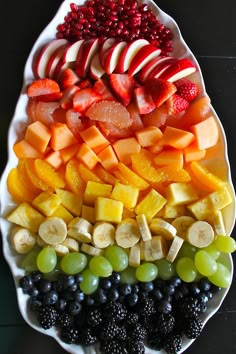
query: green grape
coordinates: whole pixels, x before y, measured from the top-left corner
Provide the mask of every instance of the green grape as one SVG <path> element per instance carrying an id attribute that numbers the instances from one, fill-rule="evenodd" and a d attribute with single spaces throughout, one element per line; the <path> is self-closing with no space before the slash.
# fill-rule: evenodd
<path id="1" fill-rule="evenodd" d="M 215 241 L 215 244 L 218 250 L 225 253 L 233 253 L 236 249 L 236 242 L 233 237 L 227 236 L 221 236 L 221 235 L 217 237 Z"/>
<path id="2" fill-rule="evenodd" d="M 222 288 L 226 288 L 230 286 L 231 280 L 231 274 L 227 267 L 222 264 L 218 262 L 217 263 L 217 268 L 216 272 L 212 275 L 208 277 L 209 281 L 215 285 Z"/>
<path id="3" fill-rule="evenodd" d="M 197 275 L 197 270 L 193 260 L 191 258 L 187 257 L 183 257 L 178 260 L 176 266 L 176 271 L 179 277 L 184 281 L 189 283 L 194 281 Z"/>
<path id="4" fill-rule="evenodd" d="M 217 248 L 215 244 L 216 243 L 213 243 L 203 249 L 206 253 L 207 252 L 212 259 L 217 260 L 220 255 L 220 251 Z"/>
<path id="5" fill-rule="evenodd" d="M 102 256 L 95 256 L 90 260 L 89 264 L 89 268 L 93 274 L 102 277 L 107 277 L 111 275 L 113 270 L 111 263 L 104 257 Z"/>
<path id="6" fill-rule="evenodd" d="M 122 271 L 127 268 L 128 264 L 128 256 L 124 250 L 120 247 L 115 245 L 110 245 L 112 246 L 107 247 L 104 253 L 104 257 L 111 263 L 113 270 L 118 272 Z"/>
<path id="7" fill-rule="evenodd" d="M 81 274 L 83 278 L 82 282 L 80 284 L 80 288 L 83 293 L 87 295 L 89 295 L 93 293 L 97 290 L 99 283 L 99 277 L 95 275 L 87 268 Z"/>
<path id="8" fill-rule="evenodd" d="M 84 254 L 77 252 L 72 252 L 67 254 L 62 257 L 60 265 L 63 272 L 64 272 L 67 274 L 71 275 L 79 273 L 86 267 L 87 263 L 87 258 Z"/>
<path id="9" fill-rule="evenodd" d="M 121 283 L 126 284 L 126 283 L 132 285 L 133 285 L 137 283 L 136 272 L 136 268 L 128 266 L 127 268 L 120 273 L 121 279 Z"/>
<path id="10" fill-rule="evenodd" d="M 37 257 L 40 250 L 40 249 L 36 247 L 37 248 L 33 248 L 28 254 L 24 256 L 22 263 L 22 268 L 29 272 L 31 272 L 37 270 L 38 270 L 37 263 Z"/>
<path id="11" fill-rule="evenodd" d="M 51 247 L 44 247 L 39 253 L 37 257 L 37 266 L 39 270 L 43 273 L 48 273 L 52 272 L 55 268 L 57 263 L 57 257 L 55 249 Z"/>
<path id="12" fill-rule="evenodd" d="M 164 259 L 159 259 L 161 260 L 156 261 L 156 264 L 158 268 L 158 275 L 161 279 L 165 280 L 169 280 L 171 278 L 175 275 L 175 268 L 174 264 Z"/>
<path id="13" fill-rule="evenodd" d="M 139 281 L 144 282 L 148 282 L 153 280 L 157 277 L 158 273 L 158 269 L 156 265 L 152 263 L 144 263 L 140 265 L 139 265 L 136 270 L 136 276 Z"/>
<path id="14" fill-rule="evenodd" d="M 185 257 L 192 258 L 194 258 L 196 253 L 198 249 L 194 246 L 187 242 L 184 242 L 178 254 L 178 259 Z"/>
<path id="15" fill-rule="evenodd" d="M 204 250 L 201 250 L 197 252 L 195 256 L 195 265 L 199 273 L 200 273 L 205 276 L 210 276 L 214 274 L 215 273 L 217 269 L 217 265 L 215 260 Z"/>

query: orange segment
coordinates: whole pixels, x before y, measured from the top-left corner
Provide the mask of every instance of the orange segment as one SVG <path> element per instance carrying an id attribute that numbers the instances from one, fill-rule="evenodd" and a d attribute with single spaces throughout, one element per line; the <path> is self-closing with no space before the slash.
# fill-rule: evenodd
<path id="1" fill-rule="evenodd" d="M 65 177 L 66 183 L 69 189 L 76 194 L 81 195 L 83 195 L 85 188 L 86 185 L 80 174 L 79 170 L 80 162 L 76 159 L 74 158 L 70 160 L 66 165 Z"/>
<path id="2" fill-rule="evenodd" d="M 25 166 L 27 174 L 31 182 L 35 188 L 42 190 L 47 190 L 51 189 L 44 181 L 39 178 L 36 172 L 34 163 L 35 159 L 25 159 Z"/>
<path id="3" fill-rule="evenodd" d="M 40 159 L 36 159 L 34 163 L 35 166 L 35 170 L 37 175 L 43 182 L 54 190 L 56 188 L 64 188 L 65 186 L 65 182 L 64 180 L 58 172 L 46 161 Z"/>
<path id="4" fill-rule="evenodd" d="M 223 186 L 225 183 L 224 181 L 209 171 L 205 166 L 200 163 L 196 161 L 195 161 L 190 164 L 190 175 L 193 174 L 193 176 L 197 181 L 201 185 L 202 185 L 204 190 L 208 190 L 210 192 L 215 191 Z"/>
<path id="5" fill-rule="evenodd" d="M 86 182 L 90 181 L 102 183 L 102 180 L 92 171 L 81 163 L 80 163 L 78 167 L 79 172 L 82 179 Z"/>
<path id="6" fill-rule="evenodd" d="M 27 166 L 26 168 L 27 160 L 25 159 L 20 159 L 18 162 L 18 167 L 17 165 L 19 177 L 22 183 L 30 190 L 35 194 L 37 195 L 38 194 L 41 192 L 41 189 L 37 188 L 32 182 L 27 171 Z"/>
<path id="7" fill-rule="evenodd" d="M 25 202 L 23 201 L 31 202 L 37 196 L 31 190 L 26 187 L 24 183 L 23 184 L 19 176 L 18 168 L 12 168 L 9 173 L 8 176 L 7 181 L 7 185 L 9 193 L 10 193 L 15 201 L 20 202 Z"/>

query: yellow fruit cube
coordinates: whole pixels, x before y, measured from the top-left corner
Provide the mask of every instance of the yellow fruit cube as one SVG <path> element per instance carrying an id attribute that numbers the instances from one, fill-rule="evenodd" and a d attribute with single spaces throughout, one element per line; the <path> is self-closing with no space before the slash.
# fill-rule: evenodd
<path id="1" fill-rule="evenodd" d="M 117 223 L 121 222 L 122 218 L 123 208 L 123 204 L 121 201 L 117 201 L 112 199 L 102 197 L 98 197 L 95 202 L 95 211 L 96 221 L 105 221 Z"/>
<path id="2" fill-rule="evenodd" d="M 51 216 L 54 217 L 58 217 L 64 220 L 66 224 L 68 224 L 72 221 L 74 217 L 66 208 L 61 205 L 60 204 Z"/>
<path id="3" fill-rule="evenodd" d="M 39 226 L 45 219 L 46 218 L 29 204 L 26 202 L 24 202 L 19 205 L 7 216 L 7 220 L 13 223 L 28 229 L 33 232 L 36 233 L 38 230 Z"/>
<path id="4" fill-rule="evenodd" d="M 232 202 L 232 198 L 230 193 L 229 190 L 226 185 L 213 192 L 208 196 L 211 201 L 213 205 L 216 210 L 221 210 Z"/>
<path id="5" fill-rule="evenodd" d="M 176 182 L 178 183 L 172 183 L 167 187 L 166 191 L 166 195 L 168 203 L 171 206 L 183 205 L 191 203 L 197 200 L 199 197 L 195 189 L 191 183 L 180 183 Z"/>
<path id="6" fill-rule="evenodd" d="M 83 203 L 81 211 L 81 216 L 82 218 L 87 220 L 88 221 L 93 224 L 96 222 L 95 213 L 95 208 L 90 206 L 84 205 Z"/>
<path id="7" fill-rule="evenodd" d="M 112 199 L 118 200 L 122 201 L 125 207 L 128 208 L 134 208 L 136 205 L 138 198 L 139 193 L 139 189 L 135 187 L 129 185 L 125 185 L 120 183 L 116 183 L 112 191 L 111 196 Z"/>
<path id="8" fill-rule="evenodd" d="M 71 213 L 76 216 L 80 216 L 83 199 L 82 197 L 72 192 L 65 190 L 57 188 L 56 190 L 56 194 L 61 198 L 61 204 Z"/>
<path id="9" fill-rule="evenodd" d="M 172 206 L 168 204 L 166 204 L 163 209 L 163 218 L 168 219 L 177 218 L 177 217 L 186 215 L 186 210 L 185 206 L 182 205 Z"/>
<path id="10" fill-rule="evenodd" d="M 61 198 L 57 195 L 51 192 L 47 191 L 43 191 L 32 201 L 32 205 L 39 211 L 46 216 L 51 216 L 57 208 L 61 203 Z"/>
<path id="11" fill-rule="evenodd" d="M 166 203 L 167 201 L 163 196 L 154 189 L 151 189 L 151 190 L 138 204 L 135 209 L 135 213 L 138 215 L 142 214 L 146 214 L 145 215 L 148 221 L 150 221 L 155 215 L 157 213 L 161 210 Z"/>
<path id="12" fill-rule="evenodd" d="M 206 197 L 199 200 L 194 203 L 190 204 L 187 206 L 188 210 L 192 213 L 197 220 L 204 220 L 209 219 L 209 217 L 215 213 L 215 210 L 211 201 L 209 197 Z"/>
<path id="13" fill-rule="evenodd" d="M 89 205 L 93 207 L 94 203 L 98 197 L 100 197 L 109 198 L 111 194 L 112 190 L 112 185 L 101 183 L 96 182 L 92 181 L 88 181 L 85 189 L 84 198 L 84 203 Z"/>

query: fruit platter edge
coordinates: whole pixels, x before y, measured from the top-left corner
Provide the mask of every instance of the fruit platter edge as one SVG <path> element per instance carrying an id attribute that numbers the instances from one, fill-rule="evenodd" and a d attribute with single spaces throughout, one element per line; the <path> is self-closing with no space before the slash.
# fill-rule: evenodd
<path id="1" fill-rule="evenodd" d="M 22 91 L 20 95 L 16 106 L 14 115 L 9 129 L 8 138 L 8 161 L 1 179 L 0 189 L 1 201 L 1 227 L 3 243 L 3 252 L 7 262 L 12 272 L 16 286 L 18 304 L 22 315 L 26 322 L 33 328 L 42 333 L 52 337 L 68 352 L 72 354 L 79 353 L 88 353 L 93 354 L 99 352 L 97 348 L 83 348 L 77 345 L 64 343 L 57 337 L 55 329 L 50 329 L 46 331 L 39 327 L 35 320 L 31 315 L 25 298 L 22 294 L 22 290 L 17 287 L 19 278 L 24 275 L 24 271 L 18 267 L 18 257 L 11 249 L 8 240 L 9 224 L 2 216 L 14 207 L 14 203 L 6 188 L 6 181 L 10 168 L 16 164 L 17 160 L 12 148 L 12 142 L 14 142 L 19 138 L 27 123 L 26 107 L 27 99 L 25 92 L 27 86 L 34 78 L 34 74 L 32 69 L 35 56 L 45 43 L 55 38 L 57 25 L 62 22 L 65 15 L 69 10 L 70 0 L 65 0 L 59 8 L 56 14 L 52 20 L 39 36 L 32 49 L 26 63 L 24 71 Z M 228 180 L 230 184 L 233 203 L 224 210 L 224 217 L 227 235 L 230 235 L 233 229 L 235 221 L 235 194 L 231 178 L 230 168 L 227 151 L 227 142 L 223 127 L 219 118 L 212 106 L 212 114 L 216 119 L 220 129 L 220 140 L 216 147 L 206 158 L 206 164 L 211 167 L 212 171 L 217 171 L 219 176 Z M 200 86 L 202 94 L 206 94 L 204 82 L 199 64 L 191 51 L 186 44 L 176 23 L 169 15 L 164 12 L 151 0 L 139 1 L 139 3 L 147 3 L 153 12 L 161 19 L 162 23 L 170 28 L 174 35 L 173 42 L 174 49 L 172 54 L 179 58 L 186 57 L 191 59 L 196 65 L 198 69 L 197 73 L 192 76 Z M 229 290 L 228 288 L 222 290 L 221 294 L 214 297 L 207 311 L 203 316 L 203 325 L 217 312 Z M 233 263 L 231 255 L 226 255 L 224 260 L 228 265 L 233 277 Z M 191 344 L 195 340 L 186 340 L 184 343 L 180 353 L 184 352 Z M 157 353 L 155 350 L 147 349 L 146 354 L 152 354 Z M 74 1 L 77 5 L 81 5 L 85 1 L 78 0 Z M 158 353 L 164 353 L 163 350 Z"/>

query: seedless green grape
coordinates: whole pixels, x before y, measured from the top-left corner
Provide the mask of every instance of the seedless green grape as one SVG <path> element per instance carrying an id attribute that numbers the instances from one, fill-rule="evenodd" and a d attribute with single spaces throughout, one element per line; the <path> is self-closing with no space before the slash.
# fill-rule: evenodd
<path id="1" fill-rule="evenodd" d="M 228 236 L 221 236 L 221 235 L 217 237 L 215 241 L 215 244 L 218 250 L 225 253 L 231 253 L 235 251 L 236 249 L 236 242 L 232 237 Z"/>
<path id="2" fill-rule="evenodd" d="M 105 257 L 101 256 L 95 256 L 90 260 L 89 264 L 89 268 L 93 274 L 94 274 L 101 277 L 107 277 L 111 275 L 113 269 L 111 264 Z"/>
<path id="3" fill-rule="evenodd" d="M 217 265 L 215 260 L 204 250 L 201 250 L 197 252 L 195 256 L 195 264 L 197 269 L 202 275 L 207 276 L 213 275 L 216 271 L 217 269 Z"/>
<path id="4" fill-rule="evenodd" d="M 157 261 L 156 260 L 156 264 L 158 268 L 158 275 L 161 279 L 166 280 L 168 280 L 175 275 L 175 267 L 173 263 L 166 261 L 168 260 L 162 259 Z"/>
<path id="5" fill-rule="evenodd" d="M 196 247 L 192 245 L 187 242 L 184 242 L 178 254 L 178 259 L 183 258 L 181 257 L 185 257 L 194 258 L 197 251 L 197 248 Z"/>
<path id="6" fill-rule="evenodd" d="M 51 247 L 44 247 L 39 253 L 37 257 L 37 266 L 39 270 L 43 273 L 48 273 L 53 271 L 56 266 L 57 262 L 57 257 L 55 249 Z"/>
<path id="7" fill-rule="evenodd" d="M 211 282 L 215 285 L 219 287 L 225 288 L 229 287 L 229 286 L 231 282 L 231 274 L 229 270 L 228 270 L 226 266 L 218 262 L 217 263 L 217 269 L 215 273 L 211 276 L 208 277 L 209 281 Z"/>
<path id="8" fill-rule="evenodd" d="M 127 268 L 120 273 L 121 277 L 121 283 L 125 284 L 126 283 L 132 285 L 137 283 L 136 270 L 137 269 L 129 266 Z"/>
<path id="9" fill-rule="evenodd" d="M 127 268 L 128 264 L 128 256 L 124 250 L 120 247 L 115 245 L 111 245 L 105 249 L 104 256 L 107 260 L 111 263 L 113 270 L 118 272 L 122 271 Z"/>
<path id="10" fill-rule="evenodd" d="M 85 255 L 81 253 L 77 252 L 72 252 L 67 254 L 62 257 L 60 265 L 62 270 L 67 274 L 71 275 L 79 273 L 86 267 L 87 263 L 87 259 Z"/>
<path id="11" fill-rule="evenodd" d="M 188 282 L 193 282 L 195 279 L 197 275 L 197 270 L 194 262 L 193 259 L 192 259 L 188 257 L 183 257 L 178 260 L 176 266 L 176 271 L 178 275 L 183 281 Z"/>
<path id="12" fill-rule="evenodd" d="M 145 263 L 140 265 L 139 265 L 136 270 L 136 276 L 139 281 L 144 282 L 148 282 L 153 280 L 157 277 L 158 273 L 158 269 L 156 265 L 152 263 Z"/>
<path id="13" fill-rule="evenodd" d="M 215 244 L 216 243 L 213 243 L 211 244 L 203 249 L 205 250 L 203 251 L 206 251 L 212 259 L 217 260 L 220 255 L 220 251 L 217 248 Z"/>
<path id="14" fill-rule="evenodd" d="M 22 266 L 26 271 L 31 272 L 38 269 L 37 264 L 37 257 L 40 250 L 37 248 L 33 248 L 29 253 L 25 255 L 23 260 L 22 262 Z"/>
<path id="15" fill-rule="evenodd" d="M 80 284 L 80 288 L 83 293 L 84 291 L 84 294 L 89 295 L 93 293 L 97 290 L 99 283 L 99 277 L 95 275 L 87 268 L 81 274 L 83 278 L 82 282 Z"/>

